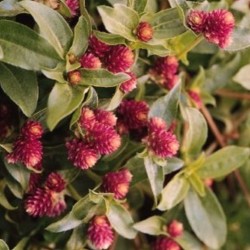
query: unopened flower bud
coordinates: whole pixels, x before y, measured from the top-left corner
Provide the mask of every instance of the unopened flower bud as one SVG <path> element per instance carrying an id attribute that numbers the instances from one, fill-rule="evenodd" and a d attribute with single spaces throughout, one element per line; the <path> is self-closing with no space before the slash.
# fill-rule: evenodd
<path id="1" fill-rule="evenodd" d="M 78 85 L 80 83 L 81 79 L 81 73 L 78 71 L 72 71 L 68 73 L 68 80 L 70 84 L 74 85 Z"/>
<path id="2" fill-rule="evenodd" d="M 153 35 L 153 29 L 151 25 L 147 22 L 140 22 L 136 30 L 136 35 L 138 39 L 144 42 L 147 42 L 152 39 Z"/>
<path id="3" fill-rule="evenodd" d="M 167 231 L 170 235 L 170 236 L 174 238 L 175 237 L 181 236 L 183 233 L 183 224 L 180 222 L 176 220 L 174 220 L 168 225 L 167 230 Z"/>

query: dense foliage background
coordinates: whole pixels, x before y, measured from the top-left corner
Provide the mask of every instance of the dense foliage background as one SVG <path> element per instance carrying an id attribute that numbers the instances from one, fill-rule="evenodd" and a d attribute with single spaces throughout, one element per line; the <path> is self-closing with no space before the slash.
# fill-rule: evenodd
<path id="1" fill-rule="evenodd" d="M 0 179 L 0 249 L 68 249 L 72 250 L 89 249 L 116 249 L 195 250 L 208 249 L 245 250 L 250 249 L 249 229 L 250 225 L 249 137 L 250 133 L 250 76 L 250 9 L 248 0 L 227 1 L 137 0 L 60 1 L 48 0 L 29 1 L 1 0 L 0 5 Z"/>

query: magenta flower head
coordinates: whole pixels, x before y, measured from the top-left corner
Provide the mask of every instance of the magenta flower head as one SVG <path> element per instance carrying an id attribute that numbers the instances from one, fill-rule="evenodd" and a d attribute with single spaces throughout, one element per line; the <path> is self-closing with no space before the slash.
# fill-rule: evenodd
<path id="1" fill-rule="evenodd" d="M 114 197 L 117 199 L 124 199 L 127 194 L 129 190 L 129 186 L 132 179 L 132 175 L 130 171 L 129 170 L 125 168 L 126 169 L 122 169 L 116 172 L 110 172 L 106 174 L 103 178 L 103 182 L 102 187 L 103 187 L 103 191 L 109 193 L 114 193 Z"/>
<path id="2" fill-rule="evenodd" d="M 181 249 L 179 245 L 174 241 L 168 237 L 164 236 L 160 236 L 162 237 L 158 237 L 155 242 L 153 246 L 153 250 L 179 250 Z"/>
<path id="3" fill-rule="evenodd" d="M 50 189 L 51 195 L 51 206 L 47 213 L 46 212 L 46 216 L 50 217 L 54 217 L 58 216 L 65 210 L 67 206 L 64 198 L 64 194 L 63 192 L 57 193 L 59 192 L 55 192 L 51 190 Z"/>
<path id="4" fill-rule="evenodd" d="M 154 31 L 151 25 L 147 22 L 140 22 L 136 29 L 136 35 L 139 40 L 145 42 L 147 42 L 153 38 L 153 35 Z"/>
<path id="5" fill-rule="evenodd" d="M 199 10 L 190 10 L 187 16 L 187 21 L 186 19 L 187 24 L 190 28 L 191 29 L 196 33 L 202 33 L 204 32 L 207 20 L 208 14 L 207 12 Z"/>
<path id="6" fill-rule="evenodd" d="M 96 36 L 92 35 L 89 38 L 89 50 L 95 55 L 100 58 L 103 58 L 108 51 L 110 50 L 111 46 L 110 46 L 107 44 L 99 40 Z"/>
<path id="7" fill-rule="evenodd" d="M 6 157 L 8 163 L 14 164 L 18 162 L 23 163 L 26 167 L 36 168 L 37 165 L 41 162 L 43 153 L 42 150 L 42 145 L 40 141 L 35 139 L 26 139 L 22 137 L 19 137 L 15 142 L 13 146 L 13 151 L 9 154 Z"/>
<path id="8" fill-rule="evenodd" d="M 89 129 L 90 128 L 94 125 L 95 121 L 95 116 L 94 111 L 87 107 L 83 107 L 81 111 L 81 113 L 78 123 L 79 121 L 80 126 L 85 129 Z"/>
<path id="9" fill-rule="evenodd" d="M 48 176 L 45 182 L 45 187 L 46 187 L 53 191 L 58 193 L 62 192 L 65 188 L 66 183 L 65 181 L 60 174 L 55 172 L 51 172 Z"/>
<path id="10" fill-rule="evenodd" d="M 158 157 L 164 158 L 167 157 L 173 157 L 177 152 L 179 148 L 179 143 L 176 137 L 172 132 L 168 131 L 165 129 L 161 128 L 162 125 L 156 124 L 155 119 L 150 119 L 148 128 L 149 126 L 148 136 L 143 140 L 146 142 L 149 152 Z"/>
<path id="11" fill-rule="evenodd" d="M 219 47 L 224 48 L 228 46 L 231 42 L 231 35 L 233 31 L 235 25 L 235 21 L 234 17 L 231 12 L 228 11 L 223 9 L 218 9 L 220 10 L 215 10 L 208 13 L 208 15 L 205 27 L 204 32 L 203 31 L 204 36 L 209 42 L 217 44 Z"/>
<path id="12" fill-rule="evenodd" d="M 124 126 L 128 128 L 129 129 L 138 129 L 147 126 L 147 124 L 149 108 L 148 104 L 144 101 L 126 100 L 124 100 L 120 105 L 117 110 L 118 121 L 119 121 L 124 124 Z"/>
<path id="13" fill-rule="evenodd" d="M 104 216 L 96 216 L 90 221 L 89 226 L 87 232 L 87 237 L 91 246 L 92 246 L 96 249 L 100 250 L 101 249 L 108 249 L 112 243 L 114 239 L 114 233 L 110 224 L 106 216 L 102 215 Z"/>
<path id="14" fill-rule="evenodd" d="M 120 147 L 121 143 L 121 139 L 120 135 L 116 132 L 114 128 L 111 127 L 101 123 L 96 122 L 93 127 L 89 129 L 86 138 L 93 149 L 95 149 L 99 154 L 103 154 L 105 155 L 110 154 L 114 152 Z"/>
<path id="15" fill-rule="evenodd" d="M 187 91 L 188 94 L 192 101 L 195 105 L 197 108 L 201 108 L 202 104 L 202 101 L 199 90 L 193 89 L 191 89 Z"/>
<path id="16" fill-rule="evenodd" d="M 89 69 L 96 69 L 101 68 L 101 63 L 100 59 L 93 54 L 93 53 L 88 52 L 81 56 L 81 59 L 80 57 L 79 61 L 81 65 L 81 67 Z"/>
<path id="17" fill-rule="evenodd" d="M 111 127 L 114 127 L 115 126 L 117 121 L 117 117 L 112 112 L 100 109 L 96 109 L 95 111 L 94 109 L 95 119 L 98 123 L 101 123 Z"/>
<path id="18" fill-rule="evenodd" d="M 123 45 L 114 45 L 116 46 L 112 46 L 109 52 L 105 55 L 104 62 L 106 67 L 109 71 L 113 73 L 124 72 L 128 70 L 132 65 L 134 62 L 134 55 L 131 49 Z"/>
<path id="19" fill-rule="evenodd" d="M 31 173 L 29 179 L 28 188 L 27 193 L 33 193 L 40 184 L 41 182 L 41 174 L 35 173 Z"/>
<path id="20" fill-rule="evenodd" d="M 23 126 L 21 130 L 21 135 L 26 138 L 29 139 L 40 139 L 42 137 L 43 133 L 43 129 L 41 123 L 36 121 L 27 121 Z"/>
<path id="21" fill-rule="evenodd" d="M 71 162 L 72 160 L 73 165 L 83 170 L 88 169 L 94 166 L 99 158 L 99 155 L 96 150 L 91 147 L 90 146 L 90 145 L 77 138 L 71 140 L 66 142 L 66 146 L 68 153 L 68 158 Z"/>
<path id="22" fill-rule="evenodd" d="M 80 8 L 79 4 L 79 1 L 77 0 L 66 0 L 66 5 L 69 7 L 71 14 L 73 17 L 77 15 L 79 11 L 79 6 Z"/>
<path id="23" fill-rule="evenodd" d="M 120 90 L 124 93 L 128 93 L 132 91 L 132 90 L 136 88 L 137 83 L 136 76 L 135 74 L 131 72 L 129 72 L 125 73 L 131 77 L 129 80 L 128 80 L 124 82 L 120 85 Z"/>
<path id="24" fill-rule="evenodd" d="M 170 235 L 170 236 L 174 238 L 175 237 L 181 236 L 183 233 L 183 224 L 180 222 L 176 220 L 173 220 L 167 227 L 167 231 Z"/>

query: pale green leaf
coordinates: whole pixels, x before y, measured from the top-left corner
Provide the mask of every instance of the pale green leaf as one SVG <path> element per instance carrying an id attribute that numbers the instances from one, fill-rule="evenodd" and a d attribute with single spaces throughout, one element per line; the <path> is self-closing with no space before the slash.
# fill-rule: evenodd
<path id="1" fill-rule="evenodd" d="M 204 250 L 204 247 L 202 243 L 196 238 L 188 232 L 186 231 L 184 231 L 182 235 L 176 238 L 175 240 L 183 249 L 184 250 Z"/>
<path id="2" fill-rule="evenodd" d="M 133 239 L 135 238 L 137 233 L 135 229 L 133 227 L 134 222 L 131 215 L 125 208 L 125 207 L 118 203 L 112 202 L 110 202 L 108 208 L 108 210 L 106 214 L 111 225 L 117 232 L 119 234 L 125 238 L 129 239 Z"/>
<path id="3" fill-rule="evenodd" d="M 119 106 L 123 99 L 125 95 L 120 89 L 120 87 L 118 86 L 115 92 L 115 93 L 111 99 L 106 110 L 111 111 L 115 109 Z"/>
<path id="4" fill-rule="evenodd" d="M 1 239 L 0 240 L 0 249 L 3 250 L 10 250 L 7 244 Z"/>
<path id="5" fill-rule="evenodd" d="M 208 157 L 207 158 L 203 166 L 198 170 L 197 174 L 202 178 L 218 178 L 223 177 L 227 175 L 236 169 L 241 166 L 248 160 L 249 160 L 250 153 L 250 149 L 248 148 L 241 147 L 235 146 L 228 146 L 224 148 L 217 151 Z"/>
<path id="6" fill-rule="evenodd" d="M 26 246 L 30 238 L 31 237 L 25 237 L 21 239 L 18 243 L 12 250 L 21 250 L 26 249 Z"/>
<path id="7" fill-rule="evenodd" d="M 158 216 L 153 216 L 141 221 L 136 223 L 132 226 L 138 231 L 146 234 L 153 235 L 161 235 L 166 233 L 165 226 L 166 226 L 166 222 L 162 217 Z"/>
<path id="8" fill-rule="evenodd" d="M 93 32 L 96 37 L 103 42 L 110 45 L 117 45 L 122 44 L 126 45 L 125 40 L 122 36 L 108 33 L 105 32 L 95 31 Z"/>
<path id="9" fill-rule="evenodd" d="M 81 79 L 80 84 L 86 86 L 105 87 L 114 87 L 123 82 L 131 78 L 130 77 L 130 76 L 124 73 L 113 74 L 107 70 L 103 69 L 94 70 L 84 69 L 80 69 L 81 77 Z"/>
<path id="10" fill-rule="evenodd" d="M 25 12 L 23 8 L 18 5 L 18 2 L 15 0 L 4 0 L 0 2 L 0 16 L 15 16 L 17 15 Z"/>
<path id="11" fill-rule="evenodd" d="M 159 210 L 163 211 L 168 210 L 172 208 L 182 201 L 185 197 L 188 191 L 190 186 L 188 181 L 187 181 L 185 177 L 176 175 L 166 186 L 165 186 L 161 193 L 161 198 L 160 202 L 157 207 Z"/>
<path id="12" fill-rule="evenodd" d="M 250 76 L 249 72 L 250 70 L 250 64 L 246 64 L 248 65 L 243 66 L 236 74 L 233 78 L 233 80 L 237 82 L 241 85 L 248 90 L 250 90 Z"/>
<path id="13" fill-rule="evenodd" d="M 0 46 L 3 52 L 4 56 L 2 59 L 2 61 L 24 69 L 31 70 L 40 70 L 44 67 L 49 68 L 55 68 L 57 64 L 61 60 L 60 58 L 52 46 L 42 37 L 26 26 L 13 21 L 5 20 L 0 20 Z"/>
<path id="14" fill-rule="evenodd" d="M 133 34 L 133 32 L 136 28 L 139 22 L 139 17 L 137 13 L 132 9 L 122 4 L 114 4 L 114 7 L 103 6 L 99 6 L 97 7 L 100 15 L 102 19 L 104 25 L 107 31 L 111 32 L 110 33 L 119 35 L 131 41 L 135 41 L 137 39 L 136 38 Z"/>
<path id="15" fill-rule="evenodd" d="M 163 168 L 160 166 L 156 165 L 150 157 L 145 157 L 144 160 L 145 167 L 149 182 L 154 196 L 155 203 L 157 203 L 158 197 L 158 196 L 161 192 L 163 187 L 164 177 Z"/>
<path id="16" fill-rule="evenodd" d="M 167 163 L 166 166 L 163 167 L 164 175 L 171 173 L 178 170 L 184 166 L 184 161 L 178 158 L 174 157 L 167 159 Z"/>
<path id="17" fill-rule="evenodd" d="M 188 126 L 187 132 L 182 147 L 183 152 L 193 155 L 199 154 L 202 148 L 202 147 L 206 141 L 207 137 L 208 130 L 206 121 L 205 119 L 198 109 L 189 107 L 184 107 L 180 110 L 182 110 L 182 114 L 185 121 L 187 122 Z"/>
<path id="18" fill-rule="evenodd" d="M 225 243 L 227 231 L 225 216 L 221 207 L 216 197 L 210 189 L 206 190 L 206 197 L 200 197 L 190 188 L 189 192 L 184 201 L 186 215 L 191 226 L 198 238 L 208 246 L 214 249 L 219 249 Z"/>
<path id="19" fill-rule="evenodd" d="M 25 0 L 18 3 L 24 8 L 32 15 L 39 27 L 41 35 L 51 44 L 63 59 L 66 52 L 67 52 L 72 41 L 73 35 L 69 25 L 61 15 L 56 11 L 48 7 L 43 4 L 32 1 Z"/>
<path id="20" fill-rule="evenodd" d="M 13 102 L 17 104 L 24 114 L 29 117 L 35 110 L 37 105 L 38 95 L 38 85 L 35 73 L 31 71 L 27 71 L 22 69 L 4 65 L 4 64 L 0 63 L 0 85 L 3 90 L 10 98 Z"/>
<path id="21" fill-rule="evenodd" d="M 67 116 L 77 109 L 81 103 L 83 101 L 86 89 L 85 90 L 72 87 L 70 85 L 62 83 L 56 83 L 51 92 L 49 96 L 48 103 L 48 105 L 47 124 L 50 130 L 53 130 L 58 123 L 60 121 Z"/>

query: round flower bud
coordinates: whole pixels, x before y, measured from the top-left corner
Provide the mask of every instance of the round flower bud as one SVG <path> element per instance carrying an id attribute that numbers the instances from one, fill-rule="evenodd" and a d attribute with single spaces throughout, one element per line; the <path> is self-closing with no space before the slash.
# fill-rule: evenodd
<path id="1" fill-rule="evenodd" d="M 166 120 L 161 119 L 163 118 L 157 117 L 152 117 L 150 120 L 149 125 L 148 123 L 148 127 L 149 131 L 153 131 L 158 129 L 165 130 L 167 129 L 167 125 L 165 121 Z"/>
<path id="2" fill-rule="evenodd" d="M 170 235 L 170 236 L 174 238 L 175 237 L 181 236 L 183 233 L 183 224 L 180 222 L 176 220 L 174 220 L 168 225 L 167 230 L 167 231 Z"/>
<path id="3" fill-rule="evenodd" d="M 99 58 L 97 57 L 92 53 L 85 53 L 80 59 L 79 61 L 81 65 L 81 67 L 89 69 L 97 69 L 101 68 L 101 62 Z"/>
<path id="4" fill-rule="evenodd" d="M 117 110 L 117 112 L 118 120 L 122 122 L 128 129 L 138 129 L 147 126 L 147 124 L 149 108 L 148 104 L 144 101 L 126 100 L 124 100 L 120 105 Z"/>
<path id="5" fill-rule="evenodd" d="M 190 28 L 191 29 L 196 33 L 203 33 L 204 31 L 207 19 L 208 13 L 204 11 L 198 10 L 190 10 L 187 16 L 187 21 L 186 19 L 187 24 Z"/>
<path id="6" fill-rule="evenodd" d="M 96 36 L 92 35 L 91 35 L 89 39 L 89 50 L 98 57 L 100 58 L 104 57 L 106 53 L 110 50 L 111 46 L 110 46 L 99 40 Z"/>
<path id="7" fill-rule="evenodd" d="M 54 217 L 58 216 L 65 210 L 67 206 L 64 198 L 64 194 L 62 192 L 60 193 L 51 191 L 51 206 L 50 208 L 46 214 L 46 216 L 50 217 Z"/>
<path id="8" fill-rule="evenodd" d="M 201 108 L 202 104 L 202 100 L 200 96 L 200 94 L 198 90 L 191 89 L 187 91 L 188 94 L 193 102 L 197 108 Z"/>
<path id="9" fill-rule="evenodd" d="M 228 11 L 223 9 L 218 9 L 220 10 L 215 10 L 208 13 L 207 19 L 205 27 L 204 32 L 203 31 L 204 36 L 209 42 L 217 44 L 219 47 L 224 48 L 228 46 L 230 44 L 231 40 L 231 35 L 235 25 L 235 21 L 234 17 L 231 12 Z"/>
<path id="10" fill-rule="evenodd" d="M 73 17 L 77 15 L 79 11 L 79 1 L 77 0 L 66 0 L 65 2 L 67 6 L 68 6 L 72 16 Z"/>
<path id="11" fill-rule="evenodd" d="M 124 72 L 130 68 L 134 62 L 134 55 L 131 49 L 123 45 L 114 45 L 116 46 L 112 46 L 110 50 L 106 55 L 104 59 L 105 65 L 107 69 L 113 73 Z"/>
<path id="12" fill-rule="evenodd" d="M 108 249 L 112 243 L 114 239 L 114 233 L 110 224 L 106 216 L 96 216 L 90 221 L 87 232 L 87 237 L 91 246 L 92 246 L 96 249 Z"/>
<path id="13" fill-rule="evenodd" d="M 73 139 L 73 140 L 66 142 L 66 147 L 68 151 L 68 159 L 72 161 L 73 165 L 79 168 L 84 170 L 90 168 L 94 166 L 99 158 L 99 155 L 96 150 L 91 147 L 86 143 L 78 139 Z"/>
<path id="14" fill-rule="evenodd" d="M 88 129 L 93 126 L 93 125 L 95 122 L 95 117 L 94 110 L 93 112 L 90 108 L 86 107 L 83 107 L 81 111 L 81 114 L 79 119 L 79 123 L 82 128 Z"/>
<path id="15" fill-rule="evenodd" d="M 31 139 L 40 139 L 42 137 L 43 133 L 43 129 L 41 123 L 36 121 L 27 121 L 23 126 L 21 130 L 21 135 L 26 138 Z"/>
<path id="16" fill-rule="evenodd" d="M 125 73 L 131 77 L 129 80 L 128 80 L 124 82 L 120 85 L 120 89 L 124 94 L 125 92 L 125 94 L 130 92 L 137 87 L 136 86 L 137 83 L 135 74 L 131 72 L 130 72 Z"/>
<path id="17" fill-rule="evenodd" d="M 103 187 L 103 191 L 109 193 L 114 193 L 114 197 L 117 199 L 124 199 L 127 194 L 129 190 L 129 186 L 132 179 L 132 175 L 130 171 L 127 169 L 122 169 L 116 172 L 110 172 L 106 174 L 103 178 L 103 182 L 102 187 Z"/>
<path id="18" fill-rule="evenodd" d="M 87 139 L 91 146 L 92 147 L 100 154 L 104 154 L 105 155 L 110 154 L 114 152 L 120 147 L 121 143 L 121 138 L 113 128 L 104 124 L 100 123 L 95 123 L 93 127 L 88 130 Z"/>
<path id="19" fill-rule="evenodd" d="M 74 85 L 78 85 L 80 83 L 81 79 L 81 74 L 80 72 L 76 70 L 77 71 L 72 71 L 68 73 L 68 80 L 70 84 Z"/>
<path id="20" fill-rule="evenodd" d="M 153 248 L 153 250 L 179 250 L 181 249 L 179 245 L 174 241 L 171 239 L 167 237 L 158 237 L 155 242 Z"/>
<path id="21" fill-rule="evenodd" d="M 114 127 L 116 125 L 117 119 L 117 118 L 112 112 L 100 109 L 96 109 L 95 111 L 94 109 L 95 119 L 96 121 L 103 124 L 107 125 L 111 127 Z"/>
<path id="22" fill-rule="evenodd" d="M 45 182 L 45 187 L 49 188 L 51 190 L 58 193 L 62 192 L 65 188 L 66 183 L 65 182 L 65 181 L 59 173 L 53 172 L 49 174 Z"/>
<path id="23" fill-rule="evenodd" d="M 152 39 L 153 35 L 153 29 L 151 25 L 147 22 L 140 22 L 136 30 L 136 35 L 137 37 L 140 41 L 147 42 Z"/>

